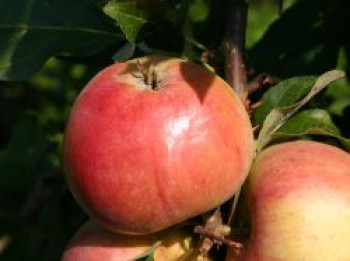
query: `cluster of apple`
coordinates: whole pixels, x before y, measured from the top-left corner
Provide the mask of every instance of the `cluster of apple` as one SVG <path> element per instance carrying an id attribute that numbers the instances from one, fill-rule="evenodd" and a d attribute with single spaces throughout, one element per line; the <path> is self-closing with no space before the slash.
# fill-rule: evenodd
<path id="1" fill-rule="evenodd" d="M 250 239 L 239 260 L 263 261 L 282 260 L 350 260 L 350 155 L 334 146 L 308 141 L 287 142 L 267 148 L 254 159 L 254 138 L 249 117 L 241 101 L 225 81 L 199 65 L 178 59 L 155 56 L 151 56 L 112 65 L 95 76 L 81 93 L 73 106 L 66 129 L 64 147 L 64 168 L 69 186 L 76 200 L 91 218 L 77 233 L 68 245 L 61 261 L 103 261 L 133 260 L 153 246 L 158 248 L 154 253 L 154 260 L 211 260 L 207 257 L 202 257 L 191 245 L 191 236 L 175 226 L 211 210 L 230 199 L 244 182 L 247 186 L 247 199 L 252 218 L 252 231 Z M 169 242 L 178 242 L 181 250 L 172 251 Z M 226 260 L 237 260 L 228 255 Z"/>

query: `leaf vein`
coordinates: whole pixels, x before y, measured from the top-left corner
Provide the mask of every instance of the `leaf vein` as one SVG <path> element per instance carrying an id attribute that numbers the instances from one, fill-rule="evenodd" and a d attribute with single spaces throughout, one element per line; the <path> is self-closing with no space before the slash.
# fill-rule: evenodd
<path id="1" fill-rule="evenodd" d="M 12 25 L 8 25 L 0 24 L 0 30 L 3 29 L 25 30 L 33 30 L 44 31 L 48 31 L 53 30 L 51 31 L 72 32 L 80 32 L 85 33 L 98 34 L 113 37 L 117 37 L 124 38 L 121 34 L 110 32 L 100 30 L 96 29 L 79 27 L 73 28 L 75 29 L 59 26 L 52 26 L 36 25 L 16 24 Z"/>

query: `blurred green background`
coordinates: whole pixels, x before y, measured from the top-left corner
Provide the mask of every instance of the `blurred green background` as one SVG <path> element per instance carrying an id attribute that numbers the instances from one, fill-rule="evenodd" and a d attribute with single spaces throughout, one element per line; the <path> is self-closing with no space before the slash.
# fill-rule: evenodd
<path id="1" fill-rule="evenodd" d="M 66 185 L 61 164 L 61 150 L 65 125 L 70 109 L 77 95 L 92 76 L 102 68 L 102 64 L 79 62 L 62 58 L 50 58 L 39 72 L 25 81 L 0 81 L 0 252 L 0 260 L 8 261 L 29 260 L 38 261 L 42 260 L 51 261 L 58 260 L 67 242 L 77 228 L 87 218 L 74 201 Z M 288 17 L 283 16 L 277 1 L 256 1 L 250 1 L 247 32 L 248 66 L 260 73 L 266 73 L 283 78 L 304 74 L 323 72 L 334 67 L 344 70 L 349 70 L 349 44 L 338 43 L 338 33 L 342 35 L 347 31 L 343 21 L 336 21 L 336 17 L 346 17 L 350 12 L 342 15 L 340 8 L 334 11 L 329 21 L 336 23 L 315 36 L 309 34 L 301 21 L 308 20 L 309 13 L 297 16 L 298 20 L 288 21 Z M 350 87 L 346 78 L 328 88 L 321 106 L 329 111 L 337 125 L 345 136 L 349 137 Z M 283 3 L 283 12 L 296 3 L 305 2 L 304 11 L 311 5 L 314 9 L 327 7 L 326 1 L 294 1 L 290 0 Z M 279 24 L 285 33 L 281 35 L 278 26 L 268 29 L 271 23 L 283 19 Z M 284 57 L 294 57 L 284 64 Z M 281 49 L 284 53 L 274 54 Z M 346 1 L 338 1 L 347 5 Z M 112 59 L 106 62 L 112 63 Z"/>

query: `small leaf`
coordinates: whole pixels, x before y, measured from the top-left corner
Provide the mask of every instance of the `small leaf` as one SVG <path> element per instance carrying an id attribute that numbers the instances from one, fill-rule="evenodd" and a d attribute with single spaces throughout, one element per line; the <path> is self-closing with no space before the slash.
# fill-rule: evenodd
<path id="1" fill-rule="evenodd" d="M 309 110 L 302 111 L 296 114 L 292 117 L 280 128 L 276 134 L 291 134 L 302 135 L 316 129 L 321 130 L 336 135 L 340 135 L 340 130 L 333 124 L 331 117 L 327 111 L 320 109 L 311 109 Z"/>
<path id="2" fill-rule="evenodd" d="M 130 43 L 136 44 L 141 31 L 146 30 L 141 40 L 145 40 L 147 37 L 151 37 L 155 38 L 158 45 L 166 43 L 167 48 L 178 46 L 178 33 L 176 27 L 178 25 L 173 23 L 172 19 L 169 18 L 169 12 L 174 12 L 173 8 L 164 1 L 160 0 L 111 0 L 103 8 L 104 12 L 113 19 L 120 28 Z"/>
<path id="3" fill-rule="evenodd" d="M 307 95 L 301 100 L 293 105 L 285 107 L 274 109 L 268 114 L 260 132 L 257 140 L 256 147 L 257 153 L 263 148 L 271 141 L 272 135 L 284 125 L 290 117 L 294 114 L 304 105 L 318 93 L 326 87 L 330 83 L 345 76 L 344 72 L 337 70 L 332 70 L 321 75 L 317 80 L 313 87 Z"/>
<path id="4" fill-rule="evenodd" d="M 301 134 L 292 134 L 280 133 L 276 133 L 272 135 L 272 140 L 276 141 L 288 140 L 298 138 L 300 138 L 300 136 L 307 135 L 319 135 L 326 136 L 337 139 L 343 146 L 346 150 L 350 152 L 350 140 L 349 138 L 345 138 L 339 135 L 336 135 L 323 129 L 318 129 L 314 128 L 316 129 L 310 129 Z"/>
<path id="5" fill-rule="evenodd" d="M 345 148 L 349 153 L 350 151 L 350 138 L 345 138 L 340 136 L 334 135 L 330 135 L 328 136 L 332 136 L 339 140 L 340 142 Z"/>
<path id="6" fill-rule="evenodd" d="M 146 14 L 143 10 L 139 9 L 135 0 L 112 0 L 107 3 L 103 8 L 104 12 L 116 21 L 118 25 L 121 29 L 129 42 L 135 44 L 138 34 L 141 29 L 147 22 L 146 18 Z"/>
<path id="7" fill-rule="evenodd" d="M 343 79 L 338 81 L 334 84 L 331 85 L 327 90 L 325 94 L 327 99 L 331 101 L 327 110 L 333 115 L 342 116 L 343 112 L 346 107 L 350 106 L 350 82 L 348 82 L 345 78 Z"/>
<path id="8" fill-rule="evenodd" d="M 153 255 L 150 255 L 150 257 L 149 255 L 145 261 L 154 261 Z"/>
<path id="9" fill-rule="evenodd" d="M 157 248 L 161 243 L 161 241 L 157 241 L 154 245 L 149 248 L 145 253 L 143 253 L 131 261 L 152 261 L 154 260 L 153 256 L 155 251 Z"/>
<path id="10" fill-rule="evenodd" d="M 143 41 L 141 42 L 140 42 L 136 45 L 137 49 L 141 51 L 146 54 L 153 54 L 155 53 L 166 56 L 171 56 L 175 57 L 178 56 L 178 53 L 171 52 L 166 50 L 158 49 L 152 47 L 147 44 L 147 43 Z"/>
<path id="11" fill-rule="evenodd" d="M 125 61 L 129 59 L 133 56 L 135 49 L 135 45 L 132 44 L 128 42 L 115 53 L 112 57 L 113 60 L 117 62 L 120 62 Z"/>
<path id="12" fill-rule="evenodd" d="M 261 124 L 272 109 L 277 108 L 288 106 L 292 105 L 299 100 L 308 93 L 318 78 L 315 76 L 302 76 L 300 77 L 296 77 L 285 80 L 272 87 L 266 91 L 262 98 L 262 105 L 256 111 L 253 116 L 255 123 Z"/>
<path id="13" fill-rule="evenodd" d="M 184 47 L 182 53 L 182 58 L 193 61 L 200 62 L 201 60 L 201 55 L 203 50 L 207 50 L 207 48 L 196 40 L 195 38 L 194 23 L 193 19 L 191 17 L 191 10 L 192 6 L 197 4 L 196 1 L 190 1 L 186 7 L 187 9 L 187 14 L 184 18 L 184 20 L 182 24 L 182 34 L 185 41 L 184 43 Z"/>
<path id="14" fill-rule="evenodd" d="M 310 109 L 298 113 L 294 116 L 281 127 L 276 133 L 272 134 L 272 140 L 284 140 L 292 138 L 295 138 L 306 135 L 319 135 L 328 136 L 337 139 L 349 152 L 350 148 L 350 139 L 347 139 L 341 136 L 339 129 L 333 124 L 331 117 L 327 111 L 319 109 Z"/>

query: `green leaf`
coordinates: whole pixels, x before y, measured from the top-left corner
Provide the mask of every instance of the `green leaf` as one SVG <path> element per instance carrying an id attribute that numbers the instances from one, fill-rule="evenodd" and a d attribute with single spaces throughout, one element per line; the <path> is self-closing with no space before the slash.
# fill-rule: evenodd
<path id="1" fill-rule="evenodd" d="M 305 133 L 299 134 L 294 134 L 278 133 L 272 134 L 272 139 L 270 140 L 276 142 L 287 141 L 293 139 L 297 139 L 303 136 L 308 135 L 312 135 L 325 136 L 333 138 L 339 141 L 343 146 L 346 150 L 350 152 L 350 140 L 349 138 L 345 138 L 339 135 L 336 135 L 332 133 L 326 131 L 322 129 L 310 129 L 303 132 Z"/>
<path id="2" fill-rule="evenodd" d="M 132 44 L 128 42 L 113 55 L 112 59 L 117 62 L 125 61 L 129 59 L 133 56 L 135 49 L 135 45 Z"/>
<path id="3" fill-rule="evenodd" d="M 41 67 L 49 57 L 60 54 L 78 56 L 88 56 L 96 54 L 100 52 L 114 44 L 119 44 L 126 39 L 114 25 L 112 21 L 95 5 L 90 0 L 18 0 L 14 1 L 0 0 L 0 10 L 3 10 L 0 20 L 0 80 L 22 80 L 27 78 L 41 68 Z"/>
<path id="4" fill-rule="evenodd" d="M 326 110 L 316 109 L 311 109 L 309 110 L 301 111 L 294 116 L 281 127 L 276 133 L 272 134 L 272 140 L 285 140 L 293 138 L 296 138 L 307 135 L 319 135 L 331 137 L 337 139 L 349 152 L 350 148 L 350 139 L 345 138 L 341 136 L 339 129 L 335 126 L 329 114 Z"/>
<path id="5" fill-rule="evenodd" d="M 331 101 L 329 105 L 328 110 L 331 114 L 339 116 L 343 116 L 343 112 L 346 107 L 350 106 L 350 83 L 345 79 L 341 79 L 343 80 L 338 81 L 334 84 L 328 88 L 325 94 L 327 99 Z"/>
<path id="6" fill-rule="evenodd" d="M 139 32 L 144 25 L 148 22 L 146 19 L 147 14 L 137 6 L 137 1 L 133 0 L 112 0 L 107 3 L 103 8 L 104 12 L 116 21 L 118 25 L 121 29 L 129 42 L 135 43 Z"/>
<path id="7" fill-rule="evenodd" d="M 326 110 L 318 109 L 310 109 L 297 113 L 286 122 L 277 132 L 279 134 L 287 134 L 302 135 L 312 130 L 319 129 L 335 135 L 340 135 L 340 131 L 334 124 L 329 114 Z"/>
<path id="8" fill-rule="evenodd" d="M 292 139 L 299 138 L 302 136 L 307 135 L 312 135 L 325 136 L 333 138 L 339 141 L 343 146 L 346 150 L 350 152 L 350 140 L 349 138 L 345 138 L 339 135 L 336 135 L 332 133 L 326 131 L 322 129 L 311 129 L 306 131 L 302 134 L 290 134 L 280 133 L 276 133 L 272 135 L 272 141 L 280 141 L 284 140 L 284 141 Z"/>
<path id="9" fill-rule="evenodd" d="M 272 140 L 272 135 L 278 131 L 287 121 L 294 114 L 311 99 L 328 85 L 332 82 L 345 76 L 345 72 L 334 70 L 325 73 L 319 77 L 310 91 L 305 97 L 298 102 L 292 105 L 285 107 L 273 109 L 267 116 L 264 122 L 257 141 L 256 146 L 257 153 L 268 144 Z"/>
<path id="10" fill-rule="evenodd" d="M 203 12 L 199 9 L 201 9 L 205 6 L 209 9 L 208 2 L 194 0 L 188 2 L 184 8 L 186 8 L 186 14 L 183 21 L 182 26 L 182 34 L 185 41 L 183 50 L 181 56 L 185 59 L 198 62 L 201 62 L 201 55 L 203 50 L 207 50 L 207 48 L 202 44 L 195 39 L 195 22 L 203 21 L 207 18 L 208 14 L 206 14 L 203 16 L 199 15 Z"/>
<path id="11" fill-rule="evenodd" d="M 132 44 L 136 44 L 138 38 L 145 40 L 147 36 L 151 35 L 159 41 L 168 43 L 167 46 L 176 46 L 178 41 L 174 23 L 169 15 L 175 11 L 162 0 L 111 0 L 103 8 L 104 12 L 113 19 L 120 28 L 129 42 Z M 141 38 L 140 34 L 142 30 L 147 30 L 147 34 L 143 34 Z"/>
<path id="12" fill-rule="evenodd" d="M 265 93 L 262 98 L 262 106 L 259 107 L 254 114 L 253 117 L 255 123 L 260 124 L 265 120 L 266 116 L 270 113 L 272 109 L 291 105 L 299 100 L 309 92 L 315 82 L 317 78 L 316 76 L 302 76 L 300 77 L 296 77 L 285 80 L 272 87 L 267 91 Z"/>
<path id="13" fill-rule="evenodd" d="M 147 261 L 154 261 L 154 259 L 153 255 L 149 256 L 148 256 L 146 260 Z"/>
<path id="14" fill-rule="evenodd" d="M 154 257 L 153 256 L 156 249 L 161 243 L 161 241 L 157 241 L 154 245 L 149 248 L 145 253 L 143 253 L 139 256 L 132 260 L 133 261 L 154 261 Z"/>

